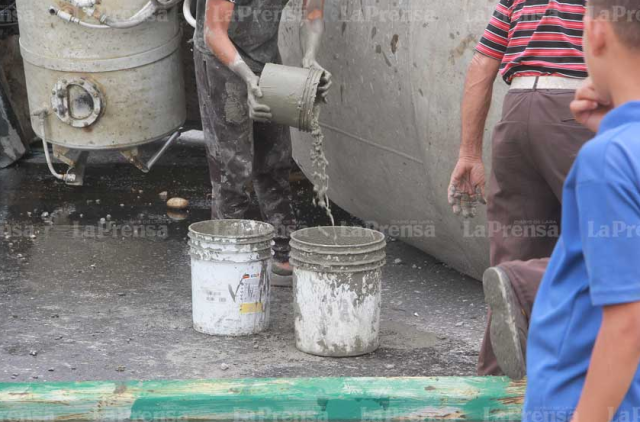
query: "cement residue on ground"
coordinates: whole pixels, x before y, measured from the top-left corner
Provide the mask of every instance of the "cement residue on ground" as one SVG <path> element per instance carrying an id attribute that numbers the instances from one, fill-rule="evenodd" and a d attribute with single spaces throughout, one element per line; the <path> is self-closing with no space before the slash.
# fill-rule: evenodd
<path id="1" fill-rule="evenodd" d="M 158 164 L 158 170 L 146 175 L 120 161 L 115 154 L 95 154 L 88 186 L 81 190 L 64 188 L 51 179 L 42 153 L 31 155 L 17 166 L 3 170 L 0 186 L 0 220 L 6 228 L 21 229 L 21 236 L 0 237 L 0 382 L 20 382 L 164 379 L 262 378 L 273 377 L 470 376 L 475 374 L 479 345 L 486 325 L 482 285 L 402 242 L 391 242 L 387 248 L 389 262 L 401 259 L 401 263 L 385 267 L 380 337 L 382 346 L 376 353 L 359 358 L 325 359 L 304 354 L 295 348 L 295 322 L 290 289 L 272 289 L 270 329 L 256 336 L 233 338 L 207 336 L 193 331 L 190 257 L 185 254 L 190 224 L 211 219 L 208 180 L 209 174 L 202 133 L 189 133 Z M 144 223 L 147 228 L 165 227 L 166 236 L 152 236 L 148 230 L 139 236 L 86 235 L 85 227 L 97 227 L 98 221 L 108 213 L 119 226 L 128 227 Z M 293 182 L 294 204 L 305 227 L 327 224 L 327 219 L 312 210 L 313 191 L 306 181 Z M 159 199 L 157 192 L 179 192 L 192 202 L 185 221 L 174 221 L 166 216 L 166 199 Z M 360 222 L 335 206 L 331 209 L 337 221 L 356 226 Z M 258 203 L 253 199 L 248 219 L 261 219 Z M 25 236 L 31 229 L 39 233 L 35 239 Z M 47 221 L 53 220 L 50 226 L 40 216 L 48 211 Z M 103 203 L 87 202 L 101 197 Z"/>

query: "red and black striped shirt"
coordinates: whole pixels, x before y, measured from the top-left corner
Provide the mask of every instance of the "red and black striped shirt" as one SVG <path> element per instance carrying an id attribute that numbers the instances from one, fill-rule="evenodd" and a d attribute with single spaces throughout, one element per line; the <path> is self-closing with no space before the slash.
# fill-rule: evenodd
<path id="1" fill-rule="evenodd" d="M 477 47 L 477 52 L 501 61 L 501 73 L 506 82 L 510 83 L 515 76 L 559 76 L 571 78 L 584 78 L 588 77 L 583 51 L 584 16 L 586 11 L 586 0 L 500 0 L 492 19 Z"/>

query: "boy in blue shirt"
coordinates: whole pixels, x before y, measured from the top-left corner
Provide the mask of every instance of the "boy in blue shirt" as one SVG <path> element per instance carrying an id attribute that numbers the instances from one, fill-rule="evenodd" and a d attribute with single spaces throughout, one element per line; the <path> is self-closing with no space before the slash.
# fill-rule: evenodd
<path id="1" fill-rule="evenodd" d="M 527 353 L 528 384 L 523 420 L 529 422 L 583 422 L 636 421 L 640 420 L 640 240 L 640 0 L 590 0 L 586 17 L 584 47 L 591 79 L 578 93 L 572 108 L 578 122 L 598 132 L 597 137 L 583 147 L 565 185 L 561 236 L 538 294 L 531 321 Z"/>

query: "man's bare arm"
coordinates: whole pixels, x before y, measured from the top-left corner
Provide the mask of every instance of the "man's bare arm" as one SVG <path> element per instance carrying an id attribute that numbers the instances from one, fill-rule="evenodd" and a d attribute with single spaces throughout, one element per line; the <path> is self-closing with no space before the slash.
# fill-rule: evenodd
<path id="1" fill-rule="evenodd" d="M 325 0 L 303 0 L 303 20 L 301 24 L 301 39 L 302 47 L 306 60 L 315 59 L 319 50 L 325 27 L 324 20 L 324 10 Z"/>
<path id="2" fill-rule="evenodd" d="M 303 19 L 300 29 L 300 35 L 301 45 L 304 55 L 302 64 L 304 68 L 317 68 L 325 71 L 319 90 L 321 96 L 326 99 L 330 88 L 332 84 L 331 79 L 331 74 L 318 63 L 317 58 L 325 28 L 324 15 L 325 0 L 303 0 Z"/>
<path id="3" fill-rule="evenodd" d="M 259 85 L 259 78 L 249 67 L 242 58 L 237 49 L 229 37 L 228 32 L 235 6 L 235 4 L 225 0 L 207 0 L 204 33 L 205 42 L 214 55 L 225 65 L 245 81 L 248 89 L 248 100 L 250 116 L 253 120 L 260 122 L 267 122 L 271 120 L 272 116 L 270 108 L 266 105 L 260 104 L 259 100 L 263 95 Z"/>
<path id="4" fill-rule="evenodd" d="M 204 35 L 208 47 L 221 62 L 227 66 L 230 67 L 240 56 L 236 48 L 228 36 L 228 31 L 233 14 L 235 5 L 227 0 L 207 0 Z"/>
<path id="5" fill-rule="evenodd" d="M 622 305 L 605 307 L 603 321 L 594 348 L 584 388 L 572 422 L 610 422 L 628 392 L 638 368 L 640 361 L 640 302 Z"/>
<path id="6" fill-rule="evenodd" d="M 458 162 L 452 175 L 448 193 L 449 204 L 453 207 L 453 211 L 457 215 L 462 213 L 465 218 L 471 218 L 475 217 L 478 202 L 484 203 L 486 178 L 482 155 L 484 134 L 487 116 L 490 110 L 492 100 L 494 83 L 499 71 L 501 61 L 476 53 L 468 69 L 465 85 L 462 106 L 462 136 Z"/>
<path id="7" fill-rule="evenodd" d="M 462 139 L 460 153 L 460 158 L 482 159 L 483 142 L 485 127 L 492 100 L 494 83 L 499 71 L 500 64 L 498 60 L 476 53 L 471 62 L 466 78 L 462 108 Z"/>

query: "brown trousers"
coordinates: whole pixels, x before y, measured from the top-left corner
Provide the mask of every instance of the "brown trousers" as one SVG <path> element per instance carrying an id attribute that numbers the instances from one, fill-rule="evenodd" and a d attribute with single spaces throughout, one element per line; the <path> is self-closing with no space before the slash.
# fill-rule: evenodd
<path id="1" fill-rule="evenodd" d="M 562 195 L 564 182 L 580 149 L 594 134 L 576 122 L 569 108 L 576 92 L 567 90 L 511 90 L 505 98 L 502 119 L 494 131 L 492 154 L 493 163 L 488 190 L 488 222 L 491 247 L 491 266 L 498 266 L 506 272 L 510 279 L 520 305 L 529 319 L 537 291 L 560 233 Z M 478 375 L 502 375 L 491 345 L 489 328 L 492 315 L 489 311 L 489 321 L 481 349 L 478 366 Z"/>

